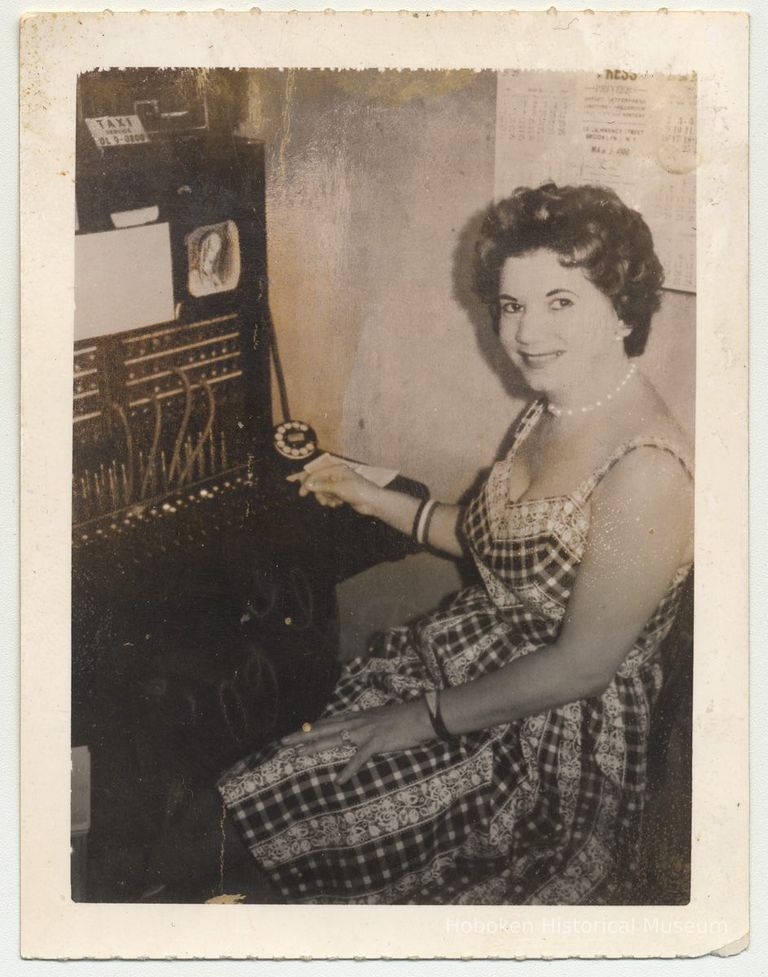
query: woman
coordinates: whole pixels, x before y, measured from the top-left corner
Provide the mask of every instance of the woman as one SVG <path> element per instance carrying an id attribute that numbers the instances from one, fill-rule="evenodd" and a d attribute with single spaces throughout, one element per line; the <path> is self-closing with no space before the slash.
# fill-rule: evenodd
<path id="1" fill-rule="evenodd" d="M 573 904 L 622 899 L 621 886 L 631 875 L 645 787 L 645 755 L 650 712 L 662 680 L 659 646 L 670 628 L 692 559 L 692 488 L 683 435 L 659 395 L 635 367 L 659 301 L 662 273 L 646 223 L 606 188 L 547 186 L 520 190 L 488 211 L 477 247 L 475 289 L 488 304 L 503 348 L 534 394 L 515 427 L 510 451 L 467 507 L 429 504 L 377 487 L 341 464 L 291 477 L 326 505 L 346 504 L 458 557 L 469 548 L 482 582 L 463 591 L 442 611 L 383 635 L 368 658 L 349 662 L 321 719 L 237 764 L 222 777 L 218 789 L 237 833 L 285 900 L 310 902 L 523 903 Z"/>

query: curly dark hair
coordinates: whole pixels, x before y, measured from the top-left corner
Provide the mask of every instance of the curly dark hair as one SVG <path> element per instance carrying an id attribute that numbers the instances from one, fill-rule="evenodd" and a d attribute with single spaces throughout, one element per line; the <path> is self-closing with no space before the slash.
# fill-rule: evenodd
<path id="1" fill-rule="evenodd" d="M 582 268 L 589 281 L 611 300 L 618 316 L 632 330 L 623 341 L 628 356 L 639 356 L 645 347 L 653 314 L 658 310 L 664 275 L 662 266 L 654 250 L 651 232 L 640 214 L 626 206 L 613 190 L 598 186 L 559 186 L 550 182 L 536 188 L 518 188 L 508 197 L 491 206 L 484 217 L 476 247 L 474 270 L 474 290 L 491 309 L 495 328 L 499 321 L 498 293 L 501 270 L 507 258 L 545 249 L 558 255 L 563 266 Z"/>

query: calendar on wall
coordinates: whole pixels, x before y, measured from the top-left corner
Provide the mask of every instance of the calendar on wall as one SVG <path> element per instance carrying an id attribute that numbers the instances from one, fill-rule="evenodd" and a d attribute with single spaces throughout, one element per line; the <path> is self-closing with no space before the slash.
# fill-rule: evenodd
<path id="1" fill-rule="evenodd" d="M 696 76 L 644 75 L 612 68 L 598 74 L 584 72 L 504 71 L 498 74 L 495 176 L 495 196 L 500 199 L 519 186 L 535 186 L 550 180 L 560 184 L 600 184 L 614 189 L 626 204 L 639 211 L 652 229 L 656 250 L 665 269 L 667 288 L 690 292 L 696 291 Z"/>

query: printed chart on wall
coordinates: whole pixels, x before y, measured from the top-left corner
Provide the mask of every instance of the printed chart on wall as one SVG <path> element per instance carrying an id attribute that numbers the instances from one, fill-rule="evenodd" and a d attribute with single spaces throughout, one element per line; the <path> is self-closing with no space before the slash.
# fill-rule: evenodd
<path id="1" fill-rule="evenodd" d="M 501 72 L 498 79 L 495 190 L 497 199 L 507 195 L 517 186 L 536 185 L 551 180 L 557 183 L 592 183 L 611 187 L 631 206 L 643 215 L 652 230 L 656 249 L 665 268 L 667 288 L 695 292 L 696 170 L 696 76 L 643 75 L 621 70 L 607 70 L 599 74 L 572 72 Z"/>

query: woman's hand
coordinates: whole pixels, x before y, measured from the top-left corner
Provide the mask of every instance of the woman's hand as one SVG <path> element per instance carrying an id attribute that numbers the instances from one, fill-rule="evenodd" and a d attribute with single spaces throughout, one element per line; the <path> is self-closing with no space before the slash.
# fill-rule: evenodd
<path id="1" fill-rule="evenodd" d="M 300 483 L 299 495 L 304 497 L 313 492 L 319 504 L 330 507 L 337 507 L 345 503 L 349 504 L 355 511 L 363 515 L 374 515 L 376 511 L 376 501 L 382 491 L 377 485 L 357 473 L 349 466 L 342 462 L 335 462 L 310 471 L 302 470 L 287 477 L 288 481 Z"/>
<path id="2" fill-rule="evenodd" d="M 409 748 L 435 737 L 425 702 L 421 699 L 413 702 L 391 705 L 353 712 L 320 720 L 312 725 L 308 732 L 301 731 L 287 735 L 280 741 L 283 745 L 293 747 L 299 755 L 312 755 L 326 749 L 345 745 L 356 750 L 349 761 L 336 778 L 336 783 L 343 784 L 350 778 L 374 755 Z"/>

